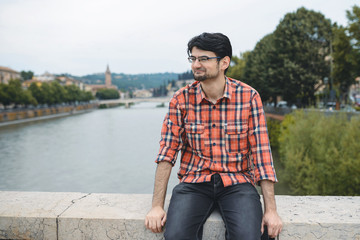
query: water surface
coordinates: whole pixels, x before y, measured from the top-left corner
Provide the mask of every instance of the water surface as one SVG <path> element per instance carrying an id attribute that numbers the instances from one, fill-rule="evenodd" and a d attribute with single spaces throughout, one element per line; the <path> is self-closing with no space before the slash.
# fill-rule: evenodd
<path id="1" fill-rule="evenodd" d="M 98 110 L 88 113 L 67 117 L 0 128 L 0 190 L 25 191 L 53 191 L 62 192 L 66 191 L 79 192 L 118 193 L 152 193 L 156 166 L 154 162 L 159 149 L 160 132 L 163 119 L 168 108 L 156 108 L 157 103 L 140 103 L 129 109 L 117 108 Z M 169 185 L 171 189 L 178 181 L 176 177 L 177 167 L 173 169 Z"/>

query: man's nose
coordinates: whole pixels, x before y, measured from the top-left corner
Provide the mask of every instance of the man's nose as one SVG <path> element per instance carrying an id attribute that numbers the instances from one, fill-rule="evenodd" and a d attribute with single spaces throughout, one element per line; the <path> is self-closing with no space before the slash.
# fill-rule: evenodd
<path id="1" fill-rule="evenodd" d="M 197 59 L 195 59 L 192 63 L 192 64 L 194 67 L 198 67 L 201 66 L 201 62 Z"/>

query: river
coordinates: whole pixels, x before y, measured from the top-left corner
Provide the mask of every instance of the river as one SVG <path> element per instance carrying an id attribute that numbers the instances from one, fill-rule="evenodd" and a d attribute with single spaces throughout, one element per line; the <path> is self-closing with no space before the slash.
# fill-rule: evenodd
<path id="1" fill-rule="evenodd" d="M 0 190 L 23 191 L 79 192 L 112 193 L 152 193 L 156 166 L 154 162 L 159 149 L 160 132 L 163 119 L 167 111 L 167 107 L 157 108 L 157 103 L 139 103 L 127 109 L 122 107 L 116 108 L 97 110 L 87 113 L 61 118 L 18 125 L 9 126 L 0 128 Z M 177 169 L 174 169 L 169 182 L 169 189 L 178 183 L 176 176 Z"/>

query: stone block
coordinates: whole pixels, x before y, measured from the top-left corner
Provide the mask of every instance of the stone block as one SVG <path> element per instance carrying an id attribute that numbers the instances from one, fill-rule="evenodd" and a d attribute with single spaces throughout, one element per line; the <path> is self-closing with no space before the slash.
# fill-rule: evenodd
<path id="1" fill-rule="evenodd" d="M 72 193 L 47 193 L 25 192 L 0 192 L 0 239 L 49 239 L 64 240 L 79 239 L 90 240 L 94 239 L 153 240 L 164 239 L 163 234 L 155 234 L 145 228 L 144 219 L 151 206 L 152 194 L 102 194 Z M 276 196 L 278 211 L 284 222 L 284 227 L 279 239 L 283 240 L 304 239 L 310 240 L 315 239 L 351 239 L 360 240 L 360 197 L 307 196 Z M 210 240 L 224 240 L 225 230 L 224 224 L 219 213 L 214 211 L 204 225 L 203 239 Z M 166 206 L 168 206 L 170 196 L 166 197 Z"/>
<path id="2" fill-rule="evenodd" d="M 76 199 L 80 198 L 86 194 L 79 193 L 53 193 L 31 192 L 0 192 L 0 239 L 57 239 L 57 217 L 76 201 Z"/>

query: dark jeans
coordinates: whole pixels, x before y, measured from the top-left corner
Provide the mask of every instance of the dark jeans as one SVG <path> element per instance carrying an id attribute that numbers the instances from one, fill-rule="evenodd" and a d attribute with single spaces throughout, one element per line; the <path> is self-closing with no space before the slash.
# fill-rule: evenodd
<path id="1" fill-rule="evenodd" d="M 201 183 L 181 183 L 174 188 L 167 215 L 167 221 L 164 235 L 166 240 L 179 240 L 190 239 L 188 240 L 202 239 L 202 234 L 203 224 L 215 208 L 218 208 L 226 227 L 226 240 L 240 239 L 253 240 L 259 240 L 261 236 L 262 206 L 261 208 L 260 197 L 255 187 L 249 183 L 240 184 L 228 187 L 224 187 L 220 176 L 216 173 L 212 178 L 211 182 Z"/>

